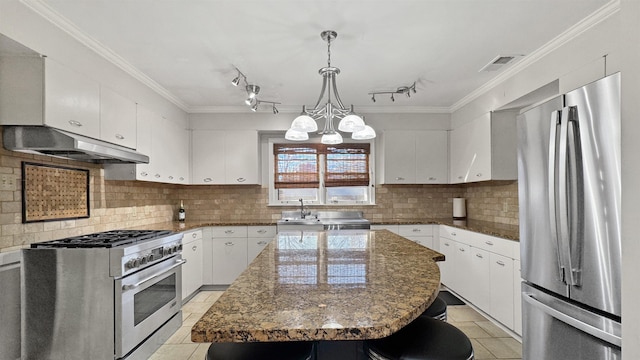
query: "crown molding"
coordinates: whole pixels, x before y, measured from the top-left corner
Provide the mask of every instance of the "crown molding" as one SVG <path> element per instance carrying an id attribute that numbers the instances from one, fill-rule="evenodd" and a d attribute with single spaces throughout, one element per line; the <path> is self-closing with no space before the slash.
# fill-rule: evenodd
<path id="1" fill-rule="evenodd" d="M 455 112 L 506 80 L 522 71 L 531 65 L 568 42 L 576 38 L 582 34 L 608 18 L 620 10 L 620 0 L 611 0 L 600 8 L 553 39 L 534 51 L 494 78 L 453 104 L 449 109 L 451 113 Z"/>
<path id="2" fill-rule="evenodd" d="M 83 45 L 89 48 L 99 55 L 139 81 L 166 99 L 186 112 L 188 112 L 189 106 L 165 88 L 139 70 L 123 58 L 95 39 L 89 36 L 67 19 L 58 13 L 42 0 L 19 0 L 21 2 L 54 25 L 61 29 Z"/>

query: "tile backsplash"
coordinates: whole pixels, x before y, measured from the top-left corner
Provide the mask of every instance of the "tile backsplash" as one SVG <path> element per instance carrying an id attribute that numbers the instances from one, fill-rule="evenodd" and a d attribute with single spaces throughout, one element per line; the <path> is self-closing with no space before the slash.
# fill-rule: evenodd
<path id="1" fill-rule="evenodd" d="M 291 208 L 268 205 L 268 189 L 257 186 L 188 186 L 135 181 L 110 181 L 104 179 L 104 172 L 100 165 L 77 162 L 44 156 L 18 153 L 0 149 L 0 175 L 6 175 L 15 180 L 15 189 L 0 191 L 0 251 L 8 251 L 27 246 L 32 243 L 89 233 L 129 227 L 137 227 L 174 220 L 180 200 L 184 201 L 188 220 L 203 221 L 231 221 L 242 220 L 271 222 L 279 218 L 281 211 Z M 378 185 L 376 192 L 376 205 L 343 207 L 347 210 L 362 210 L 367 218 L 373 221 L 400 219 L 438 218 L 452 217 L 452 198 L 457 197 L 467 197 L 467 217 L 474 219 L 518 225 L 517 181 L 506 182 L 491 182 L 461 185 Z M 90 170 L 90 218 L 71 220 L 39 222 L 23 224 L 21 216 L 22 205 L 21 192 L 21 161 L 84 168 Z"/>

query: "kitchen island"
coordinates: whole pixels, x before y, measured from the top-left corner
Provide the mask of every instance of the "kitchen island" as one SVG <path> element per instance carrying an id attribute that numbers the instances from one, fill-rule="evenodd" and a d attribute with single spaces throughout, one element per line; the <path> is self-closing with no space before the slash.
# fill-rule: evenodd
<path id="1" fill-rule="evenodd" d="M 440 273 L 436 261 L 443 261 L 445 256 L 388 231 L 350 230 L 310 232 L 294 231 L 280 233 L 233 283 L 192 328 L 191 339 L 195 342 L 226 342 L 344 340 L 360 340 L 386 337 L 399 330 L 420 315 L 436 299 L 440 284 Z"/>

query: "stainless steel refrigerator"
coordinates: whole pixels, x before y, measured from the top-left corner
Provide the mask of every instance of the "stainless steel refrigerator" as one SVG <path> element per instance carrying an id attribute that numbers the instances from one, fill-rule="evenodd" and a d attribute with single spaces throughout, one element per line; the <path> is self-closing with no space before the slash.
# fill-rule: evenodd
<path id="1" fill-rule="evenodd" d="M 518 174 L 522 279 L 523 343 L 523 359 L 528 360 L 597 360 L 621 359 L 621 241 L 620 74 L 617 73 L 523 111 L 518 117 Z"/>

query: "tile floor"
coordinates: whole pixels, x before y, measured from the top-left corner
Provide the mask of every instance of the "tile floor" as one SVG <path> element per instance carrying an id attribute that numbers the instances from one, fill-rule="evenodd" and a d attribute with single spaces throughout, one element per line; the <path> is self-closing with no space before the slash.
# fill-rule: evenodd
<path id="1" fill-rule="evenodd" d="M 494 360 L 498 359 L 511 360 L 521 360 L 521 343 L 509 335 L 470 307 L 465 305 L 448 307 L 448 321 L 466 333 L 473 345 L 476 360 Z M 183 326 L 163 345 L 151 356 L 150 360 L 204 360 L 209 344 L 204 343 L 191 343 L 190 338 L 190 328 L 221 295 L 222 291 L 201 291 L 183 306 Z"/>

